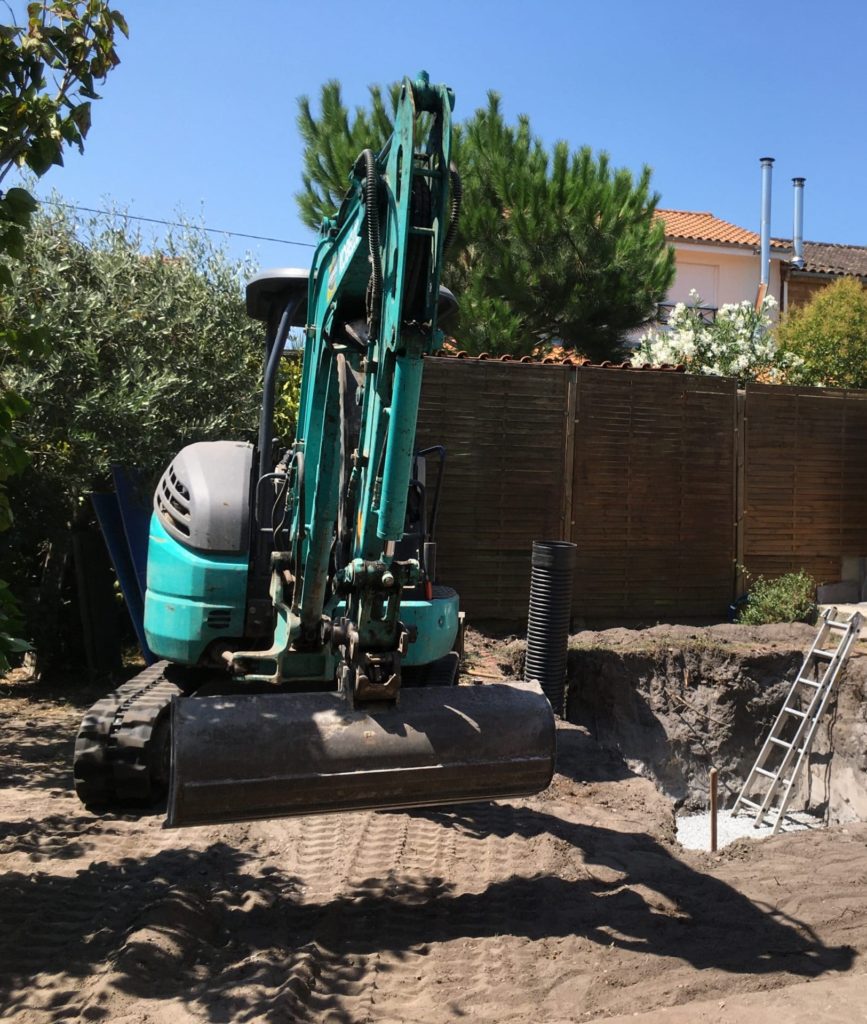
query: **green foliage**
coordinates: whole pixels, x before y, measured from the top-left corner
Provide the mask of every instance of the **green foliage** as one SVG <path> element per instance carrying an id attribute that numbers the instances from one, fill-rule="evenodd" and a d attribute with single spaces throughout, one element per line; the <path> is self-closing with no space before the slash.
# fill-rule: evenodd
<path id="1" fill-rule="evenodd" d="M 0 25 L 0 183 L 13 168 L 26 166 L 35 176 L 42 176 L 52 165 L 61 164 L 64 148 L 74 144 L 81 152 L 91 123 L 91 101 L 99 98 L 93 88 L 119 61 L 114 44 L 116 31 L 129 34 L 124 17 L 100 0 L 47 0 L 28 4 L 26 25 Z M 15 421 L 27 412 L 28 404 L 8 383 L 8 368 L 12 360 L 21 365 L 43 350 L 46 338 L 37 313 L 17 326 L 0 327 L 0 493 L 0 531 L 12 526 L 12 514 L 7 491 L 7 479 L 25 468 L 28 457 L 13 436 Z M 13 262 L 24 258 L 27 232 L 36 203 L 23 188 L 12 188 L 0 195 L 0 259 L 0 297 L 14 286 Z M 9 668 L 9 656 L 27 649 L 27 645 L 9 633 L 22 627 L 17 605 L 6 583 L 0 579 L 0 672 Z"/>
<path id="2" fill-rule="evenodd" d="M 752 625 L 792 622 L 814 622 L 816 615 L 815 595 L 817 582 L 804 570 L 770 580 L 761 575 L 750 581 L 747 601 L 738 614 L 738 623 Z"/>
<path id="3" fill-rule="evenodd" d="M 785 314 L 776 332 L 779 346 L 795 356 L 795 364 L 786 376 L 789 383 L 840 387 L 867 388 L 867 291 L 855 278 L 842 278 L 817 293 L 807 305 L 793 308 Z"/>
<path id="4" fill-rule="evenodd" d="M 302 222 L 317 230 L 324 218 L 333 216 L 348 188 L 350 171 L 361 151 L 368 147 L 378 152 L 391 134 L 399 87 L 392 84 L 385 99 L 379 86 L 370 86 L 370 111 L 358 106 L 351 118 L 342 100 L 340 82 L 332 79 L 321 88 L 319 118 L 314 114 L 308 96 L 299 98 L 298 126 L 304 145 L 303 190 L 296 195 Z"/>
<path id="5" fill-rule="evenodd" d="M 6 673 L 11 666 L 10 658 L 15 655 L 24 653 L 30 649 L 30 645 L 19 637 L 20 633 L 24 631 L 24 622 L 19 605 L 6 582 L 0 579 L 0 673 Z"/>
<path id="6" fill-rule="evenodd" d="M 275 398 L 274 421 L 274 436 L 286 447 L 290 446 L 295 437 L 300 396 L 302 373 L 302 349 L 294 349 L 287 352 L 281 363 Z"/>
<path id="7" fill-rule="evenodd" d="M 262 346 L 261 326 L 246 316 L 240 278 L 251 269 L 230 264 L 203 233 L 190 229 L 170 238 L 159 248 L 145 254 L 141 238 L 122 217 L 78 221 L 64 208 L 36 215 L 26 242 L 15 294 L 0 309 L 0 330 L 26 331 L 37 315 L 52 341 L 42 352 L 7 359 L 2 380 L 30 403 L 19 411 L 17 435 L 32 462 L 9 486 L 15 522 L 7 538 L 16 587 L 37 588 L 47 552 L 67 539 L 70 528 L 86 507 L 86 493 L 107 485 L 112 462 L 139 467 L 155 476 L 182 446 L 196 440 L 255 437 L 260 399 Z"/>
<path id="8" fill-rule="evenodd" d="M 665 243 L 663 225 L 653 218 L 658 196 L 650 190 L 650 170 L 645 167 L 636 179 L 627 169 L 613 169 L 605 153 L 594 155 L 587 146 L 573 152 L 564 141 L 549 150 L 533 135 L 528 117 L 522 115 L 515 126 L 505 122 L 497 95 L 490 93 L 487 105 L 455 128 L 454 159 L 461 173 L 464 194 L 461 224 L 445 270 L 444 283 L 457 293 L 461 307 L 457 341 L 469 352 L 525 354 L 542 341 L 555 338 L 595 359 L 619 356 L 623 334 L 645 320 L 665 294 L 674 276 L 674 253 Z M 396 87 L 384 92 L 373 86 L 369 110 L 357 108 L 351 117 L 342 100 L 339 83 L 331 81 L 321 88 L 319 117 L 313 114 L 308 97 L 301 98 L 298 125 L 305 145 L 303 190 L 296 196 L 303 221 L 313 227 L 335 211 L 345 191 L 348 173 L 362 147 L 380 148 L 390 134 Z"/>
<path id="9" fill-rule="evenodd" d="M 115 46 L 116 31 L 128 36 L 128 28 L 122 15 L 101 0 L 48 0 L 27 4 L 27 24 L 22 26 L 0 26 L 0 124 L 3 128 L 0 143 L 0 182 L 13 166 L 26 166 L 39 177 L 53 165 L 63 164 L 63 149 L 74 144 L 81 152 L 91 123 L 91 102 L 99 97 L 94 88 L 119 62 Z"/>

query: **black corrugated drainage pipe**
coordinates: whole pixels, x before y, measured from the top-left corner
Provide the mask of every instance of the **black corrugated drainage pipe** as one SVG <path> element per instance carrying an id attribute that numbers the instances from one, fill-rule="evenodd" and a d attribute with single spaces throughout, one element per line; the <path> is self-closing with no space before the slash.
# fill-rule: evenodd
<path id="1" fill-rule="evenodd" d="M 548 698 L 556 715 L 563 718 L 568 637 L 571 613 L 573 579 L 575 570 L 577 545 L 563 541 L 533 541 L 532 565 L 524 680 L 537 680 Z"/>

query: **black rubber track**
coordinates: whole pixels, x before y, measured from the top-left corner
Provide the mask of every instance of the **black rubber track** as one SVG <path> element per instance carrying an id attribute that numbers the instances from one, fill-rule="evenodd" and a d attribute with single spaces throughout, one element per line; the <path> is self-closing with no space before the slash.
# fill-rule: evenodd
<path id="1" fill-rule="evenodd" d="M 85 714 L 76 739 L 74 757 L 74 782 L 77 795 L 86 806 L 101 809 L 114 806 L 139 806 L 156 801 L 166 790 L 168 778 L 168 713 L 172 698 L 186 693 L 182 678 L 177 675 L 177 667 L 163 661 L 148 668 L 110 694 L 95 703 Z"/>

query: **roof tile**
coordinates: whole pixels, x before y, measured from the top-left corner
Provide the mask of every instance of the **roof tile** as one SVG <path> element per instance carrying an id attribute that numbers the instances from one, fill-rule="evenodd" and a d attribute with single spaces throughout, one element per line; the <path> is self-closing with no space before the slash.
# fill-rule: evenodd
<path id="1" fill-rule="evenodd" d="M 584 368 L 685 373 L 684 364 L 663 364 L 655 365 L 647 363 L 637 366 L 628 361 L 618 362 L 604 361 L 597 364 L 585 357 L 575 355 L 567 351 L 561 356 L 548 355 L 544 357 L 524 355 L 516 358 L 510 355 L 499 356 L 483 353 L 474 356 L 453 346 L 450 351 L 444 349 L 434 354 L 434 358 L 465 360 L 477 362 L 482 361 L 513 363 L 517 365 L 530 364 L 564 365 Z"/>
<path id="2" fill-rule="evenodd" d="M 666 236 L 671 239 L 718 244 L 736 245 L 743 247 L 758 248 L 760 244 L 760 237 L 758 233 L 739 227 L 713 215 L 709 212 L 696 212 L 658 209 L 655 214 L 664 221 Z M 771 250 L 790 250 L 790 242 L 778 239 L 771 239 Z"/>
<path id="3" fill-rule="evenodd" d="M 867 246 L 848 245 L 827 243 L 804 242 L 804 256 L 805 262 L 803 270 L 810 272 L 867 277 Z"/>

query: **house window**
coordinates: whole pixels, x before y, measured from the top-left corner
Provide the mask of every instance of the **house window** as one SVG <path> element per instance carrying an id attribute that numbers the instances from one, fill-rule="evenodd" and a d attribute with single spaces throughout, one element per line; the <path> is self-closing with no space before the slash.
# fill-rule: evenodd
<path id="1" fill-rule="evenodd" d="M 657 304 L 657 322 L 663 325 L 667 325 L 669 321 L 671 314 L 675 307 L 676 303 L 670 302 Z M 715 307 L 700 305 L 702 306 L 693 306 L 703 322 L 709 324 L 714 322 L 717 311 Z"/>
<path id="2" fill-rule="evenodd" d="M 678 257 L 676 264 L 676 275 L 665 301 L 671 304 L 682 302 L 688 304 L 694 304 L 694 293 L 700 297 L 700 303 L 702 307 L 714 309 L 718 306 L 720 267 L 716 264 L 689 262 Z"/>

